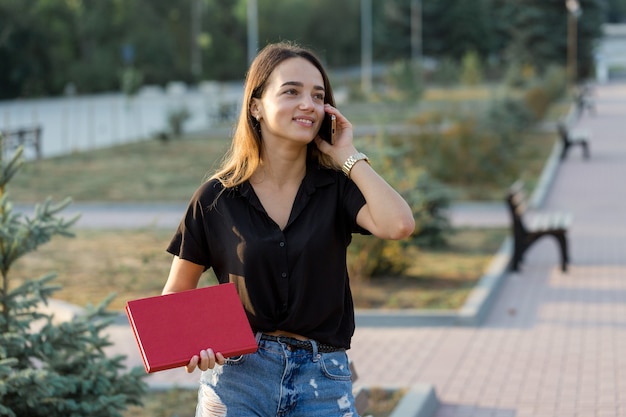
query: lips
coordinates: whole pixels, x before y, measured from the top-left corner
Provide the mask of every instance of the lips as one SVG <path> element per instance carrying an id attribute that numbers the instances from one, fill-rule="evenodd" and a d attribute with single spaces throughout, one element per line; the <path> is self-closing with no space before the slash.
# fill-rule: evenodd
<path id="1" fill-rule="evenodd" d="M 294 121 L 300 124 L 308 126 L 312 126 L 314 124 L 314 120 L 310 118 L 300 117 L 296 117 L 298 118 L 294 118 Z"/>

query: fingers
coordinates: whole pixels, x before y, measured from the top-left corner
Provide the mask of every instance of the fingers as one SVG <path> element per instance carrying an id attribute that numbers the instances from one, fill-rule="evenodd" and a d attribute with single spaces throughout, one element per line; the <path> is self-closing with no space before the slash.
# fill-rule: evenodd
<path id="1" fill-rule="evenodd" d="M 216 364 L 222 365 L 226 362 L 224 356 L 220 353 L 215 354 L 211 348 L 201 351 L 199 356 L 195 355 L 191 358 L 190 362 L 185 366 L 187 372 L 191 373 L 197 368 L 203 371 L 214 368 Z"/>
<path id="2" fill-rule="evenodd" d="M 348 120 L 337 108 L 330 105 L 330 104 L 326 103 L 324 106 L 324 110 L 326 113 L 333 114 L 337 117 L 337 122 L 338 126 L 343 127 L 341 128 L 351 127 L 351 123 Z"/>
<path id="3" fill-rule="evenodd" d="M 352 131 L 353 129 L 352 125 L 348 119 L 337 109 L 329 104 L 325 104 L 324 111 L 329 114 L 333 114 L 336 116 L 337 124 L 337 128 L 335 142 L 333 146 L 338 145 L 339 147 L 344 146 L 351 144 L 353 135 Z M 320 148 L 320 144 L 318 144 L 318 148 Z M 319 149 L 323 151 L 324 153 L 324 149 Z"/>
<path id="4" fill-rule="evenodd" d="M 193 372 L 197 366 L 199 360 L 199 356 L 198 355 L 194 355 L 191 359 L 189 363 L 185 366 L 187 373 L 193 373 Z"/>

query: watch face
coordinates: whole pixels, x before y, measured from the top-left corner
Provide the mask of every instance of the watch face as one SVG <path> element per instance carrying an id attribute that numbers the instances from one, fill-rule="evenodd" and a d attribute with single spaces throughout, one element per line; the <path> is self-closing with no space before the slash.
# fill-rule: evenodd
<path id="1" fill-rule="evenodd" d="M 351 170 L 355 163 L 361 160 L 365 160 L 369 165 L 369 161 L 366 155 L 360 152 L 353 155 L 352 155 L 347 159 L 342 167 L 342 170 L 346 176 L 350 177 L 350 174 Z"/>

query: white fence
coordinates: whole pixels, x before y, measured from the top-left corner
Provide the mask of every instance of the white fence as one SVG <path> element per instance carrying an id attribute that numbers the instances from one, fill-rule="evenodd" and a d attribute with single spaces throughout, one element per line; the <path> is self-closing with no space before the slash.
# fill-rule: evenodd
<path id="1" fill-rule="evenodd" d="M 227 84 L 207 83 L 194 90 L 189 90 L 181 83 L 172 83 L 166 89 L 151 87 L 144 88 L 138 95 L 131 99 L 120 93 L 115 93 L 85 96 L 71 96 L 58 98 L 0 101 L 0 130 L 10 130 L 37 125 L 43 126 L 42 143 L 42 156 L 48 157 L 112 146 L 118 144 L 152 138 L 156 133 L 168 130 L 167 116 L 169 112 L 187 108 L 192 115 L 185 125 L 185 131 L 200 131 L 210 128 L 220 117 L 220 111 L 224 106 L 237 107 L 241 101 L 242 87 L 239 83 Z M 34 158 L 34 151 L 25 148 L 25 158 L 30 159 Z"/>

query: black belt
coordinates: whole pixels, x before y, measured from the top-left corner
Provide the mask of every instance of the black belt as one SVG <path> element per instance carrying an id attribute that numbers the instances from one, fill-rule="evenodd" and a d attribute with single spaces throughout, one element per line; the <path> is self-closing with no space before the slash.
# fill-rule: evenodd
<path id="1" fill-rule="evenodd" d="M 278 342 L 287 345 L 290 350 L 302 349 L 308 351 L 313 351 L 313 343 L 309 340 L 301 340 L 290 337 L 284 336 L 277 336 L 262 334 L 261 339 L 262 340 Z M 332 346 L 320 343 L 316 343 L 317 345 L 317 351 L 321 353 L 328 353 L 345 350 L 345 349 Z"/>

